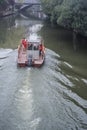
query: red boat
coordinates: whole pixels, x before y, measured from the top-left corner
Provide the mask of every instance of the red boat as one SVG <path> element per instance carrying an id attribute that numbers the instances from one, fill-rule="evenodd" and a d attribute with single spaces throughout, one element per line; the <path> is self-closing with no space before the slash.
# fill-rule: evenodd
<path id="1" fill-rule="evenodd" d="M 39 67 L 44 63 L 45 57 L 45 48 L 43 42 L 44 41 L 40 38 L 38 38 L 32 37 L 34 38 L 30 38 L 26 41 L 26 45 L 24 44 L 23 46 L 22 42 L 18 47 L 18 57 L 17 62 L 18 66 L 23 67 L 28 66 L 32 66 Z"/>

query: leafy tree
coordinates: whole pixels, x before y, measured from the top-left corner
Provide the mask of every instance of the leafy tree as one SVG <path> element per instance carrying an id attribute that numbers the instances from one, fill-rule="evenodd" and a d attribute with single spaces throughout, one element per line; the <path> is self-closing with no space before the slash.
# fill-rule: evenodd
<path id="1" fill-rule="evenodd" d="M 15 0 L 8 0 L 9 4 L 13 6 L 15 2 Z"/>
<path id="2" fill-rule="evenodd" d="M 60 11 L 61 9 L 59 17 L 57 19 L 57 23 L 65 27 L 71 28 L 76 31 L 81 33 L 85 33 L 86 35 L 87 25 L 87 14 L 86 16 L 87 12 L 87 6 L 85 6 L 87 3 L 87 2 L 86 2 L 82 0 L 64 0 L 62 6 L 61 4 Z M 60 9 L 58 8 L 57 8 L 58 10 Z"/>
<path id="3" fill-rule="evenodd" d="M 42 2 L 42 6 L 44 11 L 50 18 L 51 22 L 55 22 L 54 21 L 58 24 L 67 28 L 70 28 L 76 31 L 77 32 L 82 33 L 87 36 L 87 1 L 85 0 L 41 0 Z"/>
<path id="4" fill-rule="evenodd" d="M 6 9 L 9 5 L 14 5 L 14 0 L 0 0 L 0 11 L 2 11 Z"/>
<path id="5" fill-rule="evenodd" d="M 0 0 L 0 9 L 1 11 L 7 8 L 7 2 L 8 4 L 7 0 Z"/>

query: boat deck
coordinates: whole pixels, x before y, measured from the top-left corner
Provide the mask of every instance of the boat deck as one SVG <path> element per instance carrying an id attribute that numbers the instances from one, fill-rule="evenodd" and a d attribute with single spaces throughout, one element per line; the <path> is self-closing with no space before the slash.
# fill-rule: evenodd
<path id="1" fill-rule="evenodd" d="M 21 47 L 19 50 L 18 55 L 18 62 L 19 66 L 27 66 L 27 65 L 31 66 L 31 64 L 34 66 L 38 66 L 38 67 L 43 64 L 44 61 L 44 57 L 41 55 L 39 55 L 39 51 L 33 51 L 27 50 Z M 32 60 L 32 64 L 31 62 Z"/>

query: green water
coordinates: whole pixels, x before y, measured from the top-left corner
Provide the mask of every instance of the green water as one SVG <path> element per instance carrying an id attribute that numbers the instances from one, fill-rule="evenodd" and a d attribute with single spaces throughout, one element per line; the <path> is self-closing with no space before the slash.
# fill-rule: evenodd
<path id="1" fill-rule="evenodd" d="M 69 129 L 76 130 L 87 130 L 87 57 L 87 46 L 80 44 L 73 44 L 73 38 L 72 32 L 59 27 L 52 27 L 41 20 L 22 17 L 9 17 L 9 19 L 6 18 L 0 21 L 0 130 L 71 130 Z M 46 53 L 45 64 L 40 68 L 17 68 L 17 47 L 20 42 L 22 37 L 31 35 L 35 33 L 43 37 L 46 48 Z"/>

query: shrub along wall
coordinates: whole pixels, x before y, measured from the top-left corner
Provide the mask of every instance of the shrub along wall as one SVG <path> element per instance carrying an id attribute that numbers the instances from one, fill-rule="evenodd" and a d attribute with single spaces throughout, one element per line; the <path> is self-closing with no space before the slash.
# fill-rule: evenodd
<path id="1" fill-rule="evenodd" d="M 60 25 L 66 28 L 72 29 L 76 32 L 81 34 L 85 36 L 87 36 L 87 0 L 41 0 L 43 9 L 44 12 L 50 17 L 50 21 L 54 23 L 55 22 L 59 25 Z"/>

